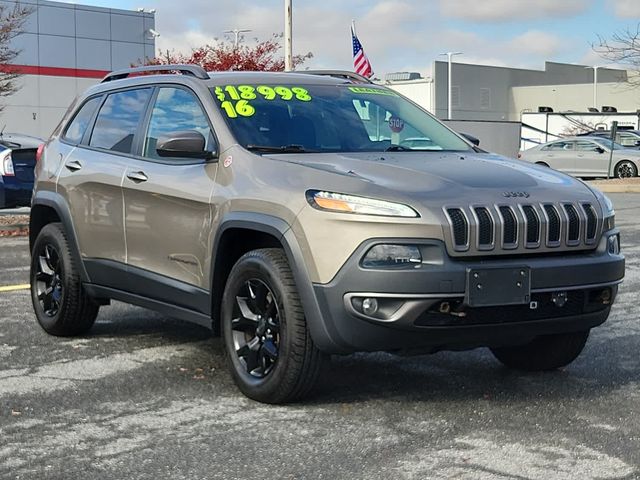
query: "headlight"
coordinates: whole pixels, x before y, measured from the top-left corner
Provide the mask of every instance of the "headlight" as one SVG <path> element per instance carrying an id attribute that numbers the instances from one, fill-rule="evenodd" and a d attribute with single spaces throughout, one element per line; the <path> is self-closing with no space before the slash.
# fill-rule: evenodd
<path id="1" fill-rule="evenodd" d="M 596 188 L 589 185 L 590 190 L 594 193 L 602 209 L 603 213 L 604 223 L 603 227 L 604 231 L 608 231 L 615 228 L 615 212 L 613 202 L 606 195 Z"/>
<path id="2" fill-rule="evenodd" d="M 364 257 L 361 263 L 362 267 L 371 269 L 378 268 L 413 268 L 419 266 L 423 260 L 419 248 L 414 245 L 379 244 L 372 247 Z"/>
<path id="3" fill-rule="evenodd" d="M 370 215 L 404 217 L 419 217 L 418 213 L 412 208 L 407 205 L 364 197 L 345 194 L 313 190 L 309 190 L 306 194 L 307 199 L 311 206 L 317 209 L 327 211 Z"/>

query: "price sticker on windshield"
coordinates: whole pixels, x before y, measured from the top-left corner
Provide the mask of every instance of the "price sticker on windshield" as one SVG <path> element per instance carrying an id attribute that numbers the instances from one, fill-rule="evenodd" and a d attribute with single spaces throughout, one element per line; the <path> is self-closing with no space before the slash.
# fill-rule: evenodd
<path id="1" fill-rule="evenodd" d="M 219 102 L 221 107 L 229 118 L 246 117 L 254 116 L 256 110 L 252 102 L 257 99 L 269 101 L 279 100 L 286 101 L 295 101 L 308 102 L 313 99 L 307 90 L 301 87 L 270 86 L 264 85 L 254 86 L 250 85 L 229 85 L 215 87 L 214 93 Z"/>

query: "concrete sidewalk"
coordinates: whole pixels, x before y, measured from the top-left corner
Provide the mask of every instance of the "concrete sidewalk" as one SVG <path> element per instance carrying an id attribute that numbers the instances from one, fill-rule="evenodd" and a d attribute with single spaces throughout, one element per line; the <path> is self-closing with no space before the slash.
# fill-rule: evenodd
<path id="1" fill-rule="evenodd" d="M 625 179 L 594 180 L 586 182 L 589 184 L 597 188 L 604 193 L 640 193 L 640 178 L 629 178 Z"/>

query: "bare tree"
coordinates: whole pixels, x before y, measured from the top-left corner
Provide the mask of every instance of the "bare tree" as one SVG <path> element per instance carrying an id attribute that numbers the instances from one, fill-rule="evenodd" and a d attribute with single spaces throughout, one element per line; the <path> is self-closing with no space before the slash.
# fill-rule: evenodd
<path id="1" fill-rule="evenodd" d="M 627 66 L 631 70 L 636 72 L 636 74 L 628 76 L 627 82 L 636 87 L 640 87 L 640 23 L 635 27 L 631 27 L 619 32 L 614 33 L 610 39 L 608 39 L 598 36 L 598 42 L 593 45 L 593 50 L 603 58 L 611 62 Z"/>
<path id="2" fill-rule="evenodd" d="M 21 51 L 16 49 L 13 43 L 13 39 L 24 31 L 24 25 L 29 15 L 33 12 L 33 8 L 29 6 L 23 6 L 18 2 L 14 5 L 0 4 L 0 97 L 6 97 L 11 95 L 17 91 L 20 87 L 16 81 L 20 75 L 18 69 L 12 65 L 14 61 Z M 0 111 L 4 108 L 1 104 Z"/>

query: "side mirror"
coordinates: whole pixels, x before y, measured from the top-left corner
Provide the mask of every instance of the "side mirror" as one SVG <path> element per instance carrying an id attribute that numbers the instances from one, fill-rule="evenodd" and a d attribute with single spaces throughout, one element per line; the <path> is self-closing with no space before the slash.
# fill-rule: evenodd
<path id="1" fill-rule="evenodd" d="M 601 154 L 605 153 L 605 152 L 604 148 L 598 146 L 594 149 L 597 153 Z"/>
<path id="2" fill-rule="evenodd" d="M 476 146 L 479 146 L 480 144 L 480 140 L 472 135 L 465 133 L 459 133 L 460 135 L 466 139 L 471 143 Z"/>
<path id="3" fill-rule="evenodd" d="M 207 160 L 215 157 L 215 152 L 210 152 L 205 150 L 206 141 L 204 137 L 200 132 L 193 130 L 175 131 L 162 136 L 157 140 L 156 151 L 160 157 L 171 157 L 186 158 L 203 159 Z"/>

